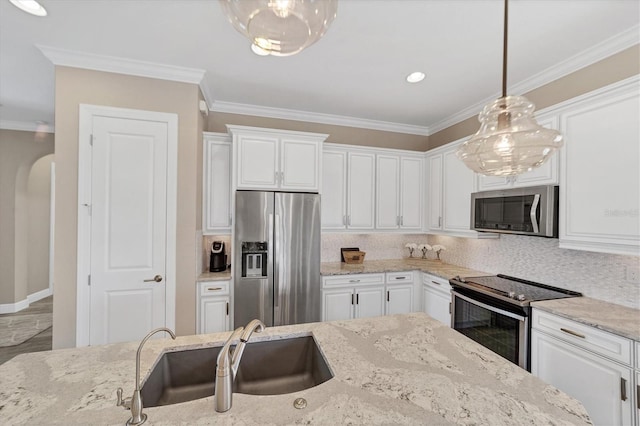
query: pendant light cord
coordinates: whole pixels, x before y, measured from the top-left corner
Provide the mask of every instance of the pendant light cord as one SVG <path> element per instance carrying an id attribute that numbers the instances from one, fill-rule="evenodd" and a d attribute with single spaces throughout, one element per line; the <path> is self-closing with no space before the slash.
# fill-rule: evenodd
<path id="1" fill-rule="evenodd" d="M 508 39 L 508 0 L 504 0 L 504 22 L 503 45 L 503 66 L 502 89 L 502 96 L 503 98 L 507 96 L 507 61 Z"/>

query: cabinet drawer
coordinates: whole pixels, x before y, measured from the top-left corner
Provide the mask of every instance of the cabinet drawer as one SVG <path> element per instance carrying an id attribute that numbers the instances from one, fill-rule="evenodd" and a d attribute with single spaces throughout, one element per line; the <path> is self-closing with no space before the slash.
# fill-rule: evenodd
<path id="1" fill-rule="evenodd" d="M 363 285 L 380 284 L 384 284 L 384 273 L 378 274 L 362 274 L 340 275 L 329 276 L 323 277 L 323 287 L 327 288 L 328 287 L 349 286 L 353 287 Z"/>
<path id="2" fill-rule="evenodd" d="M 437 291 L 443 292 L 450 293 L 451 287 L 448 280 L 425 273 L 422 273 L 422 284 Z"/>
<path id="3" fill-rule="evenodd" d="M 229 294 L 230 281 L 207 281 L 203 282 L 198 282 L 198 294 L 201 296 L 214 296 L 225 295 Z"/>
<path id="4" fill-rule="evenodd" d="M 413 276 L 413 272 L 391 272 L 386 274 L 386 284 L 393 284 L 410 283 L 414 280 Z"/>
<path id="5" fill-rule="evenodd" d="M 627 365 L 631 365 L 632 359 L 632 340 L 564 318 L 534 308 L 532 318 L 532 328 L 542 331 L 572 344 L 613 360 Z"/>

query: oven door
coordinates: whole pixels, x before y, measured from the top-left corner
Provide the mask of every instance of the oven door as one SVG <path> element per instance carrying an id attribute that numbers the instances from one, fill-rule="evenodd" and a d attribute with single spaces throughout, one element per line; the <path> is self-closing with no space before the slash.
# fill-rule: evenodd
<path id="1" fill-rule="evenodd" d="M 454 329 L 510 361 L 529 371 L 528 343 L 529 339 L 529 319 L 526 312 L 519 314 L 500 307 L 498 301 L 493 304 L 489 297 L 464 295 L 453 289 L 452 294 L 452 308 L 451 325 Z"/>

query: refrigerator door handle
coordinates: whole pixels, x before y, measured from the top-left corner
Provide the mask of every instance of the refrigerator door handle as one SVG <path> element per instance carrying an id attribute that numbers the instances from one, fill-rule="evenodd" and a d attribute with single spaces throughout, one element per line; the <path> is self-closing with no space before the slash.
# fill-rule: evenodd
<path id="1" fill-rule="evenodd" d="M 274 263 L 274 288 L 273 292 L 274 296 L 274 318 L 279 318 L 279 314 L 277 311 L 279 307 L 279 291 L 283 283 L 281 281 L 283 275 L 279 269 L 283 264 L 283 247 L 281 247 L 280 233 L 281 231 L 281 220 L 280 215 L 276 214 L 275 213 L 273 222 L 270 219 L 271 226 L 275 228 L 275 232 L 273 234 L 270 230 L 270 235 L 273 235 L 275 251 L 278 257 Z"/>

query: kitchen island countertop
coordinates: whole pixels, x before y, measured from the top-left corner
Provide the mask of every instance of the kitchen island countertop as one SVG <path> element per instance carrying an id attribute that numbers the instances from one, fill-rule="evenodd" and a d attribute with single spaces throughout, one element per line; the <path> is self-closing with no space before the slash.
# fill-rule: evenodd
<path id="1" fill-rule="evenodd" d="M 164 407 L 145 408 L 149 425 L 199 424 L 382 424 L 490 424 L 495 425 L 590 424 L 588 415 L 580 403 L 462 335 L 421 313 L 354 320 L 269 328 L 253 337 L 252 341 L 276 339 L 313 334 L 335 375 L 333 379 L 310 389 L 285 395 L 265 396 L 234 394 L 232 410 L 222 414 L 214 412 L 213 397 Z M 136 342 L 21 355 L 0 366 L 0 423 L 4 425 L 25 424 L 124 424 L 130 413 L 115 405 L 116 389 L 122 385 L 125 396 L 130 396 L 134 387 Z M 178 346 L 196 347 L 221 345 L 230 333 L 218 333 L 148 341 L 142 353 L 140 377 L 145 377 L 163 349 Z M 304 396 L 308 404 L 304 410 L 294 409 L 293 400 Z"/>
<path id="2" fill-rule="evenodd" d="M 458 275 L 462 277 L 483 276 L 494 275 L 494 274 L 478 271 L 455 265 L 445 263 L 439 260 L 434 260 L 415 258 L 404 258 L 402 259 L 366 260 L 361 264 L 348 264 L 344 262 L 325 262 L 321 263 L 321 275 L 325 276 L 334 275 L 371 273 L 414 271 L 416 270 L 428 273 L 444 279 L 449 279 Z"/>

